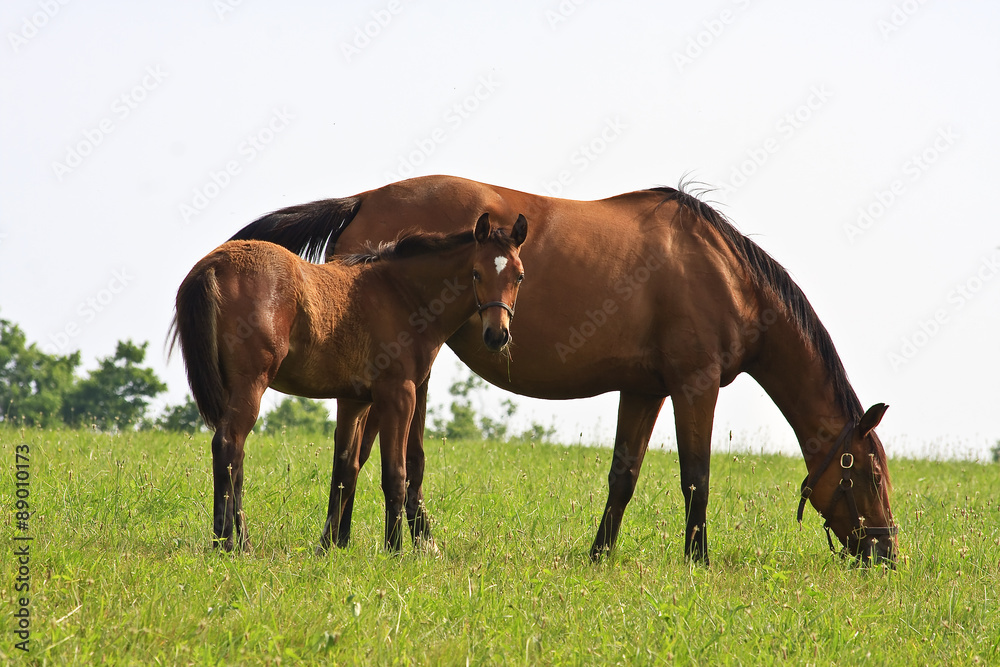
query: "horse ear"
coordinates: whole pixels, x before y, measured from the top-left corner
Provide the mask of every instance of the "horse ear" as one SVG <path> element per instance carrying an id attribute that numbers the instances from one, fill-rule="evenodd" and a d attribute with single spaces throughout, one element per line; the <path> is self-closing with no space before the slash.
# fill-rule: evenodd
<path id="1" fill-rule="evenodd" d="M 859 422 L 859 431 L 862 437 L 867 437 L 880 422 L 889 406 L 882 403 L 874 405 L 868 409 Z"/>
<path id="2" fill-rule="evenodd" d="M 477 242 L 483 244 L 487 242 L 490 236 L 492 229 L 488 213 L 483 213 L 478 220 L 476 224 L 474 235 Z"/>
<path id="3" fill-rule="evenodd" d="M 511 237 L 516 247 L 520 247 L 526 239 L 527 229 L 527 220 L 523 214 L 520 213 L 512 229 Z"/>

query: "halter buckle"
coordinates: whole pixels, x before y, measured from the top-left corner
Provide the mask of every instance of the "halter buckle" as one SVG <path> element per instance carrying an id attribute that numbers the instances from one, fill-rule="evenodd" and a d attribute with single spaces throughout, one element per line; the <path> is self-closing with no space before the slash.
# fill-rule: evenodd
<path id="1" fill-rule="evenodd" d="M 846 452 L 841 456 L 841 460 L 840 464 L 843 469 L 848 469 L 853 467 L 854 463 L 854 457 L 850 452 Z"/>

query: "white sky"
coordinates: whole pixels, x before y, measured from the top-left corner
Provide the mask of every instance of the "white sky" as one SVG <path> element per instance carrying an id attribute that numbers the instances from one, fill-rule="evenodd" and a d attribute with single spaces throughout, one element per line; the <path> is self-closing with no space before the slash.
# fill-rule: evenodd
<path id="1" fill-rule="evenodd" d="M 89 369 L 122 338 L 151 342 L 148 361 L 171 390 L 156 406 L 182 401 L 187 388 L 179 355 L 168 363 L 162 350 L 176 288 L 193 264 L 247 222 L 272 209 L 320 198 L 350 195 L 410 174 L 448 173 L 533 192 L 592 199 L 656 185 L 673 185 L 686 174 L 720 189 L 709 198 L 794 275 L 830 331 L 863 404 L 892 404 L 879 431 L 891 455 L 983 456 L 1000 436 L 997 407 L 1000 402 L 1000 230 L 995 199 L 1000 151 L 1000 6 L 995 3 L 722 1 L 709 3 L 580 1 L 460 3 L 395 0 L 341 3 L 228 0 L 168 3 L 5 1 L 0 9 L 0 317 L 14 321 L 49 352 L 80 350 Z M 762 391 L 745 375 L 722 394 L 717 413 L 716 439 L 794 452 L 791 431 Z M 518 429 L 531 420 L 556 424 L 563 440 L 611 443 L 618 397 L 611 395 L 585 401 L 520 401 Z M 442 403 L 459 362 L 445 351 L 432 379 L 432 403 Z M 673 444 L 669 405 L 658 422 L 653 444 Z M 488 412 L 504 394 L 494 389 L 481 403 Z"/>

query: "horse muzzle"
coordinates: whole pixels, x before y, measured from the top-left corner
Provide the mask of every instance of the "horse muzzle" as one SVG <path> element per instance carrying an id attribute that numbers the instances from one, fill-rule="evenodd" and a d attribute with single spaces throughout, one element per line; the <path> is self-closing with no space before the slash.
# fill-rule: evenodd
<path id="1" fill-rule="evenodd" d="M 898 548 L 896 542 L 896 535 L 898 531 L 895 525 L 888 528 L 870 529 L 858 540 L 850 539 L 849 549 L 862 566 L 885 566 L 891 569 L 896 569 L 897 555 Z"/>
<path id="2" fill-rule="evenodd" d="M 483 343 L 490 351 L 497 352 L 501 351 L 507 347 L 512 339 L 509 329 L 509 324 L 514 314 L 514 307 L 501 301 L 492 301 L 478 306 L 478 312 L 483 320 Z M 498 308 L 507 313 L 507 323 L 503 324 L 503 317 L 499 318 L 501 323 L 497 326 L 489 323 L 483 314 L 490 308 Z"/>
<path id="3" fill-rule="evenodd" d="M 502 327 L 497 328 L 491 327 L 485 327 L 483 333 L 483 340 L 486 347 L 493 352 L 497 352 L 501 351 L 507 347 L 511 341 L 511 337 L 508 327 Z"/>

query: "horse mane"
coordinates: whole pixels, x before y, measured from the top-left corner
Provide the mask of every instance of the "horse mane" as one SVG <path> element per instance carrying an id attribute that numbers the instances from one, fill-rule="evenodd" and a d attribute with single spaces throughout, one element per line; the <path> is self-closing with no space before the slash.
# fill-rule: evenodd
<path id="1" fill-rule="evenodd" d="M 827 370 L 834 389 L 835 399 L 849 418 L 857 422 L 864 413 L 861 403 L 849 381 L 846 371 L 830 335 L 801 289 L 792 279 L 786 269 L 770 256 L 753 241 L 739 232 L 725 216 L 695 195 L 684 191 L 686 184 L 682 183 L 678 188 L 662 187 L 651 189 L 664 195 L 664 202 L 673 201 L 700 217 L 719 233 L 738 258 L 756 287 L 771 295 L 779 306 L 783 307 L 790 319 L 797 327 L 804 340 L 812 345 Z M 882 447 L 876 447 L 880 462 L 884 463 L 885 455 Z"/>
<path id="2" fill-rule="evenodd" d="M 864 414 L 864 409 L 848 378 L 846 371 L 830 335 L 801 289 L 792 279 L 787 270 L 754 242 L 743 234 L 721 213 L 695 195 L 685 191 L 686 183 L 681 183 L 678 188 L 660 187 L 651 189 L 664 195 L 663 203 L 673 201 L 700 217 L 719 233 L 737 257 L 756 286 L 773 296 L 777 303 L 782 306 L 798 329 L 804 340 L 812 344 L 825 367 L 832 382 L 836 401 L 848 417 L 856 424 Z M 882 471 L 887 488 L 891 485 L 888 474 L 887 455 L 878 437 L 873 433 L 873 453 Z"/>
<path id="3" fill-rule="evenodd" d="M 377 243 L 369 241 L 365 243 L 361 252 L 336 256 L 330 260 L 346 266 L 353 266 L 414 257 L 432 253 L 445 252 L 474 242 L 474 232 L 470 230 L 448 234 L 425 232 L 413 230 L 401 233 L 394 241 Z M 489 242 L 496 243 L 504 250 L 510 250 L 516 247 L 506 230 L 495 228 L 491 230 Z"/>

